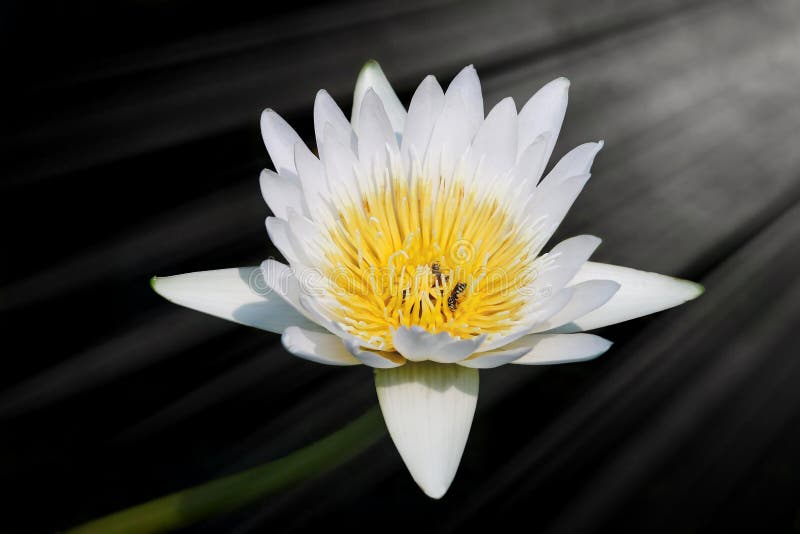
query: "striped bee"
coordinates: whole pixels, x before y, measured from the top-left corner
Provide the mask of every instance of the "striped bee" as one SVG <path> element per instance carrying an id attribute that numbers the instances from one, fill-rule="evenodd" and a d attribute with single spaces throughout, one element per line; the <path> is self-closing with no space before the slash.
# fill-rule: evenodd
<path id="1" fill-rule="evenodd" d="M 448 302 L 448 306 L 451 312 L 455 312 L 459 303 L 459 298 L 466 288 L 466 283 L 458 282 L 454 287 L 447 301 Z"/>
<path id="2" fill-rule="evenodd" d="M 431 271 L 435 278 L 435 282 L 434 286 L 443 287 L 443 281 L 447 282 L 449 278 L 447 275 L 443 275 L 441 269 L 439 262 L 434 262 L 431 266 Z"/>

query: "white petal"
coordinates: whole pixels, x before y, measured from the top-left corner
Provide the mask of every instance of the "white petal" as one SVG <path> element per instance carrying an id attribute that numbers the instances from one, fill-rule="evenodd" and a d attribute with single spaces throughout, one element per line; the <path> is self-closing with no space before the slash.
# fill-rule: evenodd
<path id="1" fill-rule="evenodd" d="M 360 72 L 355 85 L 351 122 L 361 136 L 360 123 L 360 112 L 363 99 L 368 90 L 372 89 L 381 100 L 388 116 L 394 133 L 398 135 L 403 132 L 407 114 L 405 109 L 386 77 L 377 61 L 372 60 L 367 62 Z"/>
<path id="2" fill-rule="evenodd" d="M 302 251 L 303 254 L 309 261 L 308 265 L 313 267 L 320 263 L 316 260 L 324 254 L 321 249 L 321 243 L 325 242 L 325 238 L 323 232 L 318 225 L 308 218 L 290 208 L 288 220 L 290 235 L 296 250 Z"/>
<path id="3" fill-rule="evenodd" d="M 483 106 L 479 80 L 474 68 L 470 66 L 461 71 L 446 90 L 443 109 L 434 127 L 425 157 L 429 172 L 438 173 L 447 178 L 451 176 L 454 169 L 474 137 L 483 119 Z"/>
<path id="4" fill-rule="evenodd" d="M 545 133 L 537 137 L 520 155 L 514 171 L 514 177 L 520 189 L 520 193 L 523 199 L 527 198 L 535 189 L 543 173 L 547 162 L 545 156 L 548 146 L 549 133 Z"/>
<path id="5" fill-rule="evenodd" d="M 464 102 L 460 93 L 451 93 L 445 97 L 445 103 L 432 132 L 426 153 L 424 157 L 424 164 L 428 172 L 447 178 L 451 177 L 458 161 L 466 150 L 475 133 L 476 129 L 472 129 L 468 126 Z"/>
<path id="6" fill-rule="evenodd" d="M 681 304 L 700 296 L 704 290 L 702 285 L 689 281 L 664 275 L 613 265 L 591 262 L 587 262 L 581 268 L 569 284 L 577 284 L 588 280 L 601 279 L 612 280 L 620 284 L 620 288 L 606 304 L 569 324 L 559 328 L 559 332 L 572 332 L 593 329 L 625 321 L 667 309 Z"/>
<path id="7" fill-rule="evenodd" d="M 273 213 L 278 217 L 285 219 L 288 215 L 288 208 L 292 208 L 298 212 L 307 213 L 303 197 L 303 193 L 296 180 L 291 179 L 281 176 L 270 170 L 264 169 L 261 174 L 259 180 L 262 196 Z"/>
<path id="8" fill-rule="evenodd" d="M 327 181 L 322 163 L 304 143 L 296 143 L 294 153 L 295 163 L 303 189 L 320 190 L 320 189 L 327 190 Z"/>
<path id="9" fill-rule="evenodd" d="M 301 243 L 291 231 L 289 224 L 286 220 L 275 217 L 267 217 L 265 223 L 268 235 L 273 244 L 293 267 L 308 267 L 313 265 L 312 259 L 303 248 Z"/>
<path id="10" fill-rule="evenodd" d="M 530 324 L 535 325 L 547 320 L 560 312 L 568 305 L 573 296 L 574 289 L 565 287 L 548 297 L 540 294 L 535 297 L 538 300 L 543 298 L 542 302 L 531 309 L 532 315 Z M 529 328 L 527 333 L 531 333 Z"/>
<path id="11" fill-rule="evenodd" d="M 276 293 L 312 322 L 316 322 L 314 316 L 309 314 L 301 302 L 301 296 L 319 296 L 325 294 L 328 290 L 328 282 L 320 270 L 316 269 L 293 268 L 272 259 L 263 261 L 260 267 L 264 278 L 264 285 Z"/>
<path id="12" fill-rule="evenodd" d="M 513 362 L 526 354 L 530 351 L 530 347 L 519 347 L 515 348 L 503 348 L 499 350 L 495 350 L 484 352 L 474 354 L 465 360 L 458 362 L 458 365 L 480 369 L 485 369 L 498 367 Z"/>
<path id="13" fill-rule="evenodd" d="M 479 381 L 478 371 L 460 366 L 425 362 L 418 363 L 410 362 L 396 369 L 376 370 L 375 381 L 379 402 L 389 432 L 405 464 L 416 482 L 429 497 L 439 499 L 445 494 L 455 476 L 469 433 L 477 401 Z"/>
<path id="14" fill-rule="evenodd" d="M 333 320 L 322 305 L 319 299 L 307 294 L 303 293 L 299 297 L 301 307 L 315 323 L 319 325 L 331 333 L 344 340 L 354 337 L 347 332 L 341 324 Z"/>
<path id="15" fill-rule="evenodd" d="M 171 302 L 218 317 L 271 332 L 280 333 L 290 326 L 295 325 L 311 330 L 319 330 L 319 327 L 304 317 L 282 298 L 267 288 L 259 267 L 242 267 L 191 273 L 165 277 L 153 277 L 150 284 L 156 292 Z"/>
<path id="16" fill-rule="evenodd" d="M 516 163 L 517 151 L 517 115 L 514 100 L 508 97 L 497 104 L 489 113 L 481 125 L 474 139 L 470 149 L 471 168 L 480 162 L 482 175 L 490 180 L 506 172 Z"/>
<path id="17" fill-rule="evenodd" d="M 507 347 L 513 342 L 530 333 L 535 326 L 556 314 L 568 304 L 574 291 L 570 288 L 565 288 L 552 292 L 550 285 L 538 290 L 534 284 L 525 290 L 535 304 L 527 311 L 528 315 L 527 320 L 501 336 L 497 336 L 484 342 L 477 352 L 486 352 Z"/>
<path id="18" fill-rule="evenodd" d="M 386 167 L 386 150 L 387 146 L 396 153 L 399 149 L 396 137 L 391 124 L 382 103 L 375 91 L 369 89 L 363 97 L 362 105 L 358 120 L 359 129 L 358 148 L 359 159 L 366 169 L 371 169 L 377 158 L 377 166 Z"/>
<path id="19" fill-rule="evenodd" d="M 445 94 L 451 94 L 460 93 L 465 105 L 465 112 L 467 116 L 467 121 L 473 132 L 477 130 L 484 118 L 483 98 L 481 88 L 480 81 L 474 66 L 470 65 L 461 70 L 451 82 Z"/>
<path id="20" fill-rule="evenodd" d="M 299 281 L 289 266 L 272 259 L 269 259 L 262 262 L 260 267 L 266 288 L 267 287 L 290 304 L 300 313 L 308 317 L 300 303 L 301 286 Z"/>
<path id="21" fill-rule="evenodd" d="M 532 198 L 528 204 L 527 211 L 540 221 L 540 226 L 538 238 L 542 244 L 546 243 L 552 236 L 567 214 L 590 177 L 589 173 L 572 177 L 561 182 L 552 181 L 545 184 L 544 180 L 535 190 Z"/>
<path id="22" fill-rule="evenodd" d="M 433 129 L 444 105 L 444 93 L 435 77 L 429 75 L 420 84 L 412 98 L 402 138 L 401 151 L 403 155 L 405 168 L 409 169 L 409 154 L 413 151 L 418 157 L 423 157 L 427 149 Z"/>
<path id="23" fill-rule="evenodd" d="M 392 331 L 392 339 L 396 350 L 403 356 L 409 360 L 416 361 L 430 360 L 442 363 L 453 363 L 465 359 L 477 350 L 485 339 L 486 336 L 478 336 L 473 338 L 463 339 L 457 338 L 446 332 L 433 334 L 418 325 L 409 327 L 401 327 Z"/>
<path id="24" fill-rule="evenodd" d="M 345 347 L 340 338 L 328 333 L 305 330 L 295 326 L 287 328 L 284 332 L 281 339 L 286 350 L 294 355 L 317 363 L 341 366 L 359 365 L 361 362 L 352 355 Z"/>
<path id="25" fill-rule="evenodd" d="M 567 239 L 558 244 L 547 254 L 538 260 L 542 266 L 532 286 L 532 290 L 535 295 L 551 295 L 560 290 L 573 278 L 599 245 L 601 240 L 594 236 L 582 235 Z"/>
<path id="26" fill-rule="evenodd" d="M 330 197 L 330 192 L 324 168 L 320 161 L 308 148 L 304 143 L 297 143 L 295 147 L 295 162 L 304 199 L 309 215 L 316 220 L 320 220 L 327 211 L 324 200 Z"/>
<path id="27" fill-rule="evenodd" d="M 545 152 L 545 162 L 550 158 L 563 122 L 568 102 L 569 81 L 565 78 L 559 78 L 548 83 L 533 95 L 523 107 L 519 115 L 519 133 L 518 144 L 520 153 L 540 135 L 549 131 L 547 148 Z"/>
<path id="28" fill-rule="evenodd" d="M 565 307 L 545 321 L 536 326 L 530 333 L 542 332 L 559 327 L 577 319 L 600 307 L 611 299 L 615 293 L 619 290 L 620 286 L 617 282 L 606 280 L 588 280 L 571 287 L 572 293 L 570 300 Z"/>
<path id="29" fill-rule="evenodd" d="M 557 184 L 562 183 L 572 177 L 589 174 L 593 162 L 597 154 L 602 148 L 604 144 L 603 141 L 586 143 L 575 148 L 566 154 L 554 167 L 542 181 L 542 186 L 552 183 Z"/>
<path id="30" fill-rule="evenodd" d="M 596 335 L 579 333 L 577 334 L 533 334 L 520 339 L 514 345 L 530 345 L 530 351 L 520 358 L 512 362 L 514 364 L 535 365 L 578 362 L 592 359 L 606 352 L 613 343 Z"/>
<path id="31" fill-rule="evenodd" d="M 278 173 L 287 177 L 296 178 L 297 172 L 294 163 L 294 144 L 303 142 L 293 128 L 275 112 L 269 108 L 261 113 L 260 124 L 263 141 Z"/>
<path id="32" fill-rule="evenodd" d="M 355 172 L 358 161 L 355 155 L 350 148 L 339 140 L 333 128 L 329 124 L 324 133 L 327 149 L 321 155 L 333 201 L 337 203 L 355 203 L 360 201 L 358 183 Z"/>
<path id="33" fill-rule="evenodd" d="M 563 157 L 549 174 L 538 185 L 527 208 L 528 212 L 536 216 L 546 218 L 542 224 L 541 235 L 541 241 L 548 240 L 556 230 L 590 177 L 590 169 L 596 155 L 603 146 L 603 141 L 595 143 L 588 143 L 578 146 Z"/>
<path id="34" fill-rule="evenodd" d="M 357 148 L 357 138 L 349 122 L 342 111 L 326 90 L 320 90 L 316 95 L 313 114 L 315 134 L 317 143 L 318 153 L 323 159 L 325 151 L 326 135 L 330 135 L 336 138 L 339 142 L 345 146 L 349 146 L 354 152 Z M 326 132 L 329 124 L 331 132 Z"/>
<path id="35" fill-rule="evenodd" d="M 344 345 L 351 355 L 364 364 L 373 368 L 386 369 L 398 367 L 406 363 L 406 360 L 398 354 L 384 351 L 371 350 L 367 348 L 363 348 L 358 340 L 354 338 L 348 338 L 343 340 Z"/>

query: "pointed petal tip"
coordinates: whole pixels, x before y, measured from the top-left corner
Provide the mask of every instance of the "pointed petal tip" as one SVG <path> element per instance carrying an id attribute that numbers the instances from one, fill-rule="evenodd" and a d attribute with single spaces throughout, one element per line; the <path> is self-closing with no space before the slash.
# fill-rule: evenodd
<path id="1" fill-rule="evenodd" d="M 276 118 L 280 119 L 280 115 L 272 108 L 265 108 L 260 115 L 260 126 L 262 130 L 269 126 L 270 121 Z"/>
<path id="2" fill-rule="evenodd" d="M 172 303 L 176 303 L 169 291 L 169 280 L 174 277 L 170 276 L 152 276 L 149 281 L 150 286 L 154 292 L 167 301 Z M 165 287 L 165 282 L 167 283 Z"/>
<path id="3" fill-rule="evenodd" d="M 594 141 L 586 144 L 594 146 L 593 147 L 593 151 L 592 149 L 591 154 L 592 162 L 596 156 L 604 147 L 605 142 L 601 138 L 601 140 Z M 591 161 L 590 164 L 591 166 Z"/>
<path id="4" fill-rule="evenodd" d="M 706 289 L 702 284 L 687 279 L 666 275 L 661 275 L 668 281 L 672 281 L 671 289 L 674 299 L 678 301 L 674 306 L 694 300 L 702 295 Z"/>
<path id="5" fill-rule="evenodd" d="M 602 238 L 589 234 L 583 234 L 580 238 L 584 239 L 587 244 L 593 251 L 597 249 L 602 243 Z"/>
<path id="6" fill-rule="evenodd" d="M 600 343 L 597 348 L 595 353 L 590 355 L 582 361 L 590 361 L 595 359 L 601 356 L 610 350 L 614 343 L 614 342 L 605 338 L 599 338 L 605 343 Z"/>
<path id="7" fill-rule="evenodd" d="M 362 108 L 368 99 L 372 100 L 376 100 L 383 108 L 383 103 L 382 101 L 373 87 L 368 87 L 364 92 L 362 99 Z"/>
<path id="8" fill-rule="evenodd" d="M 281 337 L 281 343 L 284 348 L 290 353 L 294 353 L 297 348 L 295 343 L 294 336 L 299 327 L 290 326 L 282 332 Z"/>
<path id="9" fill-rule="evenodd" d="M 434 485 L 424 486 L 420 485 L 420 488 L 424 491 L 425 495 L 432 499 L 437 500 L 441 499 L 446 493 L 449 488 L 449 485 L 446 486 L 442 485 Z"/>
<path id="10" fill-rule="evenodd" d="M 605 338 L 601 338 L 604 343 L 599 343 L 594 353 L 588 354 L 585 358 L 579 359 L 574 360 L 575 363 L 592 361 L 598 358 L 608 352 L 615 343 Z"/>
<path id="11" fill-rule="evenodd" d="M 693 300 L 701 296 L 706 290 L 705 286 L 699 283 L 684 279 L 678 278 L 673 277 L 675 281 L 682 283 L 685 287 L 686 291 L 684 295 L 686 302 Z"/>
<path id="12" fill-rule="evenodd" d="M 391 437 L 400 455 L 413 478 L 426 495 L 433 499 L 439 499 L 446 493 L 454 478 L 467 440 L 477 402 L 478 388 L 478 371 L 461 366 L 428 362 L 417 363 L 409 362 L 400 368 L 375 371 L 375 384 L 382 413 Z"/>
<path id="13" fill-rule="evenodd" d="M 354 89 L 353 104 L 351 115 L 351 123 L 357 132 L 362 104 L 368 91 L 372 90 L 385 111 L 395 135 L 402 133 L 407 115 L 407 110 L 397 96 L 382 68 L 376 60 L 369 60 L 362 68 L 358 75 Z"/>
<path id="14" fill-rule="evenodd" d="M 541 91 L 546 89 L 546 92 L 557 90 L 564 91 L 568 91 L 571 85 L 570 79 L 562 76 L 554 79 L 542 86 L 540 90 Z"/>
<path id="15" fill-rule="evenodd" d="M 516 103 L 512 96 L 509 96 L 502 99 L 496 106 L 497 110 L 502 110 L 506 112 L 511 112 L 513 109 L 514 115 L 517 112 Z"/>
<path id="16" fill-rule="evenodd" d="M 464 83 L 469 83 L 471 84 L 477 81 L 479 85 L 479 77 L 476 69 L 474 65 L 470 64 L 461 69 L 452 80 L 449 87 L 459 87 L 459 91 Z"/>
<path id="17" fill-rule="evenodd" d="M 706 290 L 705 286 L 701 284 L 695 282 L 694 284 L 695 286 L 696 294 L 694 298 L 696 298 L 702 295 Z"/>
<path id="18" fill-rule="evenodd" d="M 381 69 L 380 64 L 376 59 L 373 58 L 369 58 L 364 64 L 361 69 L 361 73 L 362 72 L 369 69 Z"/>

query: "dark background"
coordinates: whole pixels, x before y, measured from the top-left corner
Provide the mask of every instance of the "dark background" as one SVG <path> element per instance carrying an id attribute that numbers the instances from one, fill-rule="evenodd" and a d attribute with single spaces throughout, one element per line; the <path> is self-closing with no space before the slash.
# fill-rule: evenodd
<path id="1" fill-rule="evenodd" d="M 483 373 L 478 413 L 458 476 L 446 498 L 434 503 L 417 489 L 388 438 L 336 471 L 282 495 L 198 525 L 191 532 L 281 532 L 328 529 L 499 532 L 516 523 L 525 533 L 630 532 L 642 533 L 800 532 L 800 3 L 793 1 L 604 0 L 338 2 L 212 2 L 205 0 L 5 2 L 0 10 L 2 99 L 0 158 L 2 247 L 0 395 L 0 532 L 50 532 L 283 455 L 340 427 L 376 402 L 369 368 L 329 368 L 293 358 L 281 348 L 278 337 L 173 306 L 150 292 L 148 277 L 255 263 L 275 253 L 262 224 L 267 212 L 258 190 L 258 171 L 269 164 L 258 130 L 259 112 L 272 106 L 311 141 L 314 91 L 326 87 L 348 113 L 355 76 L 365 59 L 378 58 L 406 104 L 422 76 L 432 72 L 445 84 L 463 66 L 473 62 L 481 75 L 488 107 L 510 94 L 520 106 L 542 84 L 562 74 L 573 80 L 569 108 L 555 158 L 582 141 L 607 140 L 586 189 L 558 234 L 592 233 L 605 239 L 595 259 L 686 277 L 706 284 L 707 294 L 686 306 L 599 332 L 617 343 L 608 354 L 591 363 L 531 368 L 508 366 Z"/>

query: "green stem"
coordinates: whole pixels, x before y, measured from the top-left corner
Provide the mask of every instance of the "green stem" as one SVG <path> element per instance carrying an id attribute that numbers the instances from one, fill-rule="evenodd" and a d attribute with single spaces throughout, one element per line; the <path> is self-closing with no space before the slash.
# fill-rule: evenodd
<path id="1" fill-rule="evenodd" d="M 373 408 L 341 429 L 310 445 L 281 458 L 247 470 L 161 497 L 89 522 L 66 531 L 70 533 L 93 534 L 115 534 L 162 533 L 186 526 L 219 513 L 234 510 L 304 480 L 321 474 L 353 458 L 376 442 L 386 431 L 377 406 Z"/>

